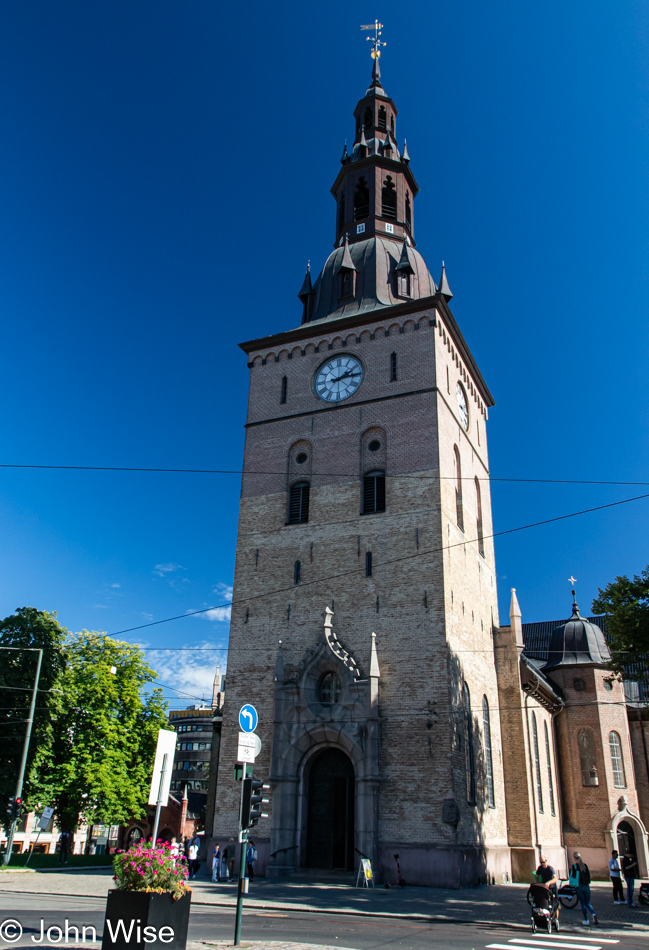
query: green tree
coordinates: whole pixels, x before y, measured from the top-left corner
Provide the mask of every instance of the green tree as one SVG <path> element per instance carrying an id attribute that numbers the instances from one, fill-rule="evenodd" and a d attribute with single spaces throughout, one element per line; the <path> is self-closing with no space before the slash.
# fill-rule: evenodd
<path id="1" fill-rule="evenodd" d="M 157 675 L 146 663 L 142 651 L 136 646 L 109 638 L 106 634 L 84 631 L 66 637 L 65 648 L 66 665 L 61 677 L 62 698 L 54 700 L 58 703 L 56 723 L 47 770 L 39 773 L 38 785 L 42 792 L 42 798 L 54 806 L 59 825 L 66 830 L 73 829 L 80 815 L 89 821 L 111 824 L 124 823 L 131 817 L 142 817 L 146 809 L 158 731 L 167 725 L 166 703 L 159 688 L 147 691 Z"/>
<path id="2" fill-rule="evenodd" d="M 44 651 L 23 793 L 24 800 L 29 804 L 36 804 L 32 776 L 48 758 L 55 729 L 52 713 L 53 701 L 57 695 L 48 691 L 58 687 L 65 665 L 64 643 L 67 632 L 58 622 L 55 615 L 25 606 L 0 622 L 0 647 L 11 647 L 19 649 L 0 649 L 0 802 L 4 803 L 14 794 L 23 744 L 27 716 L 35 674 L 38 647 Z M 2 823 L 6 820 L 5 810 L 3 806 L 0 816 Z"/>
<path id="3" fill-rule="evenodd" d="M 593 600 L 592 608 L 594 613 L 606 615 L 606 625 L 610 640 L 610 646 L 613 657 L 610 666 L 618 675 L 637 680 L 649 688 L 649 565 L 642 573 L 631 578 L 625 575 L 618 576 L 603 589 L 599 589 L 598 596 Z"/>

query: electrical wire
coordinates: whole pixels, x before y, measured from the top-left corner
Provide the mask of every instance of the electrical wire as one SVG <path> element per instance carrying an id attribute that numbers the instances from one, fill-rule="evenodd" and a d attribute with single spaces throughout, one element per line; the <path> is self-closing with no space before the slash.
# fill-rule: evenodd
<path id="1" fill-rule="evenodd" d="M 147 473 L 198 474 L 226 474 L 239 475 L 286 476 L 287 471 L 227 470 L 172 468 L 116 466 L 52 465 L 34 465 L 7 463 L 0 463 L 0 468 L 13 469 L 128 472 Z M 542 484 L 562 484 L 610 486 L 649 486 L 649 481 L 590 480 L 498 477 L 494 476 L 484 476 L 478 481 L 493 482 L 506 482 Z M 436 472 L 430 475 L 404 474 L 389 475 L 390 478 L 434 479 L 440 478 L 456 480 L 457 476 L 453 475 L 446 476 Z M 310 477 L 327 477 L 358 478 L 360 473 L 341 473 L 335 472 L 319 473 L 310 472 Z M 461 480 L 474 481 L 474 476 L 463 476 Z"/>

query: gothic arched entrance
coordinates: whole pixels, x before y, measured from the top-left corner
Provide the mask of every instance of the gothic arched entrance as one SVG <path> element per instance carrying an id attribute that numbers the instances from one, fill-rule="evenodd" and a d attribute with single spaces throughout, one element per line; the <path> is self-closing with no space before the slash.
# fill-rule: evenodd
<path id="1" fill-rule="evenodd" d="M 634 829 L 628 821 L 619 821 L 617 828 L 618 853 L 622 856 L 629 854 L 636 856 L 637 852 Z"/>
<path id="2" fill-rule="evenodd" d="M 307 845 L 306 866 L 313 868 L 354 870 L 354 835 L 355 777 L 352 763 L 346 754 L 338 749 L 326 749 L 317 756 L 310 767 L 308 778 L 307 811 Z"/>

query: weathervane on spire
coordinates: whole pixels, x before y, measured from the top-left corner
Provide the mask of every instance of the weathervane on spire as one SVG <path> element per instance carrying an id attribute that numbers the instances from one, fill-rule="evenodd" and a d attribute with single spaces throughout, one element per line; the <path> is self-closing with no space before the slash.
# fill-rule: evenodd
<path id="1" fill-rule="evenodd" d="M 568 579 L 571 584 L 573 599 L 573 605 L 577 604 L 576 603 L 576 592 L 575 587 L 577 580 L 577 579 L 572 576 Z"/>
<path id="2" fill-rule="evenodd" d="M 370 31 L 374 32 L 374 36 L 367 36 L 366 39 L 372 42 L 372 46 L 371 55 L 374 60 L 379 59 L 381 55 L 381 48 L 387 44 L 380 39 L 382 33 L 383 25 L 376 19 L 374 24 L 364 25 L 360 27 L 363 32 Z"/>

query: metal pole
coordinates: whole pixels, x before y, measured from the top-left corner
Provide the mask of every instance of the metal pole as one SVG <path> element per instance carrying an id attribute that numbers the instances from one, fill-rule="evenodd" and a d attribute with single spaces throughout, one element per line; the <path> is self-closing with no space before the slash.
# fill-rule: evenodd
<path id="1" fill-rule="evenodd" d="M 28 864 L 33 852 L 34 852 L 35 848 L 38 843 L 42 829 L 39 827 L 36 840 L 33 845 L 31 850 L 29 850 L 25 864 L 26 868 Z"/>
<path id="2" fill-rule="evenodd" d="M 162 797 L 167 767 L 168 754 L 164 753 L 163 758 L 159 788 L 152 838 L 152 843 L 155 847 L 159 825 L 162 803 Z"/>
<path id="3" fill-rule="evenodd" d="M 244 782 L 247 775 L 247 764 L 243 762 L 243 767 L 239 824 L 240 858 L 239 873 L 237 885 L 238 890 L 235 920 L 234 947 L 240 947 L 244 883 L 245 877 L 245 865 L 247 838 L 247 830 L 242 828 L 244 816 L 242 815 L 243 807 Z"/>
<path id="4" fill-rule="evenodd" d="M 43 650 L 38 648 L 38 655 L 37 664 L 28 717 L 26 725 L 22 754 L 18 777 L 16 787 L 15 798 L 22 798 L 23 785 L 34 716 L 36 699 L 43 655 Z M 4 866 L 8 865 L 11 857 L 14 836 L 17 823 L 17 819 L 12 822 L 7 839 L 6 851 L 3 860 Z"/>

